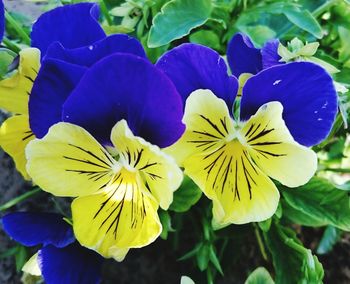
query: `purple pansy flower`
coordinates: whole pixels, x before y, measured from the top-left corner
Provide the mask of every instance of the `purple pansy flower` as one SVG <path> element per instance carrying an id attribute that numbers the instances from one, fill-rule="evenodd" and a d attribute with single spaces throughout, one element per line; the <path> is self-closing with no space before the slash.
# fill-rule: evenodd
<path id="1" fill-rule="evenodd" d="M 18 212 L 5 215 L 2 219 L 3 227 L 6 233 L 16 241 L 26 246 L 32 246 L 43 245 L 38 253 L 37 261 L 42 275 L 46 283 L 51 284 L 67 284 L 72 283 L 91 284 L 100 283 L 101 275 L 101 267 L 103 258 L 96 253 L 79 245 L 75 240 L 71 226 L 63 220 L 63 216 L 52 213 L 39 213 Z"/>

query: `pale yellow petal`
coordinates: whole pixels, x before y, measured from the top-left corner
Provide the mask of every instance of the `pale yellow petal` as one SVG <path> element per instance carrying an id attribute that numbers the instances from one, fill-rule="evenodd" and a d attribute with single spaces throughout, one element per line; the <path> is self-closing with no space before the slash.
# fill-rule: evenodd
<path id="1" fill-rule="evenodd" d="M 268 219 L 275 213 L 279 200 L 279 193 L 273 182 L 255 165 L 242 145 L 237 140 L 231 142 L 211 153 L 207 154 L 196 154 L 187 159 L 184 164 L 185 168 L 185 173 L 194 180 L 194 181 L 213 202 L 213 223 L 216 228 L 222 227 L 230 223 L 239 224 L 262 221 Z"/>
<path id="2" fill-rule="evenodd" d="M 31 275 L 37 276 L 41 276 L 41 272 L 38 261 L 38 253 L 36 253 L 25 263 L 22 269 L 22 271 Z"/>
<path id="3" fill-rule="evenodd" d="M 35 138 L 29 126 L 29 119 L 28 115 L 19 115 L 8 118 L 1 126 L 0 129 L 0 145 L 6 153 L 8 153 L 13 159 L 15 163 L 17 170 L 22 174 L 25 179 L 30 179 L 30 178 L 26 170 L 26 165 L 27 161 L 25 155 L 25 149 L 28 143 Z"/>
<path id="4" fill-rule="evenodd" d="M 124 168 L 114 177 L 112 182 L 103 192 L 88 196 L 78 198 L 73 201 L 72 206 L 73 226 L 75 235 L 77 239 L 82 245 L 87 247 L 96 251 L 106 258 L 114 258 L 120 262 L 130 248 L 138 248 L 143 247 L 153 242 L 160 235 L 162 228 L 157 213 L 158 203 L 141 183 L 137 172 L 130 172 Z"/>
<path id="5" fill-rule="evenodd" d="M 117 164 L 104 148 L 85 130 L 78 126 L 67 123 L 58 123 L 50 128 L 49 132 L 44 138 L 33 140 L 27 147 L 26 154 L 28 161 L 27 170 L 33 181 L 37 184 L 44 190 L 58 196 L 82 196 L 94 193 L 106 186 L 119 168 Z"/>
<path id="6" fill-rule="evenodd" d="M 35 48 L 28 48 L 23 50 L 19 52 L 20 59 L 19 66 L 12 76 L 1 81 L 0 82 L 0 107 L 10 112 L 20 114 L 28 114 L 28 101 L 31 90 L 39 69 L 40 67 L 40 51 Z"/>
<path id="7" fill-rule="evenodd" d="M 209 90 L 196 90 L 187 98 L 183 121 L 186 126 L 186 130 L 180 140 L 173 145 L 167 148 L 166 152 L 173 156 L 181 166 L 185 158 L 196 153 L 208 153 L 217 149 L 224 144 L 223 140 L 231 134 L 233 129 L 233 121 L 229 114 L 228 108 L 226 104 L 223 100 L 218 98 Z"/>
<path id="8" fill-rule="evenodd" d="M 271 102 L 260 107 L 256 114 L 247 121 L 241 132 L 243 142 L 247 148 L 250 155 L 263 172 L 287 186 L 292 187 L 296 187 L 307 183 L 315 173 L 317 166 L 317 156 L 312 150 L 295 142 L 286 125 L 282 118 L 283 106 L 278 102 Z"/>
<path id="9" fill-rule="evenodd" d="M 128 126 L 126 121 L 122 120 L 116 124 L 112 131 L 111 139 L 116 149 L 120 156 L 119 162 L 126 166 L 137 170 L 141 175 L 143 181 L 149 190 L 159 203 L 162 209 L 167 209 L 173 201 L 173 193 L 181 184 L 183 177 L 182 171 L 181 171 L 172 157 L 163 153 L 159 147 L 151 144 L 139 137 L 134 136 Z"/>

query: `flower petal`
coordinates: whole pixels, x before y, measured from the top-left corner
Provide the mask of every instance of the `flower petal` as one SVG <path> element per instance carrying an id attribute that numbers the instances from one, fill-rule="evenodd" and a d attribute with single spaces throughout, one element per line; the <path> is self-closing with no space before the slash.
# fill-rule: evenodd
<path id="1" fill-rule="evenodd" d="M 42 65 L 35 81 L 33 87 L 29 101 L 30 127 L 38 138 L 44 137 L 47 133 L 50 127 L 54 124 L 62 121 L 62 106 L 71 92 L 76 86 L 87 69 L 86 67 L 76 65 L 64 62 L 60 60 L 52 59 L 47 59 L 42 62 Z"/>
<path id="2" fill-rule="evenodd" d="M 189 133 L 192 139 L 186 141 L 188 145 L 194 143 L 194 147 L 189 148 L 193 151 L 184 161 L 185 173 L 198 185 L 208 198 L 214 201 L 213 213 L 214 217 L 213 223 L 217 228 L 230 223 L 240 224 L 265 220 L 273 215 L 278 205 L 279 194 L 273 182 L 255 165 L 242 145 L 232 138 L 236 131 L 232 120 L 229 116 L 227 107 L 222 99 L 215 97 L 213 93 L 206 91 L 192 93 L 186 102 L 185 113 L 186 131 L 184 136 Z M 208 139 L 212 144 L 201 146 Z M 194 141 L 200 141 L 198 145 Z"/>
<path id="3" fill-rule="evenodd" d="M 129 128 L 126 121 L 122 120 L 116 124 L 112 131 L 111 139 L 123 163 L 126 163 L 133 168 L 137 169 L 141 173 L 144 183 L 147 184 L 147 188 L 160 204 L 161 208 L 165 210 L 169 207 L 173 199 L 173 193 L 181 184 L 183 177 L 182 171 L 178 167 L 172 157 L 169 156 L 164 153 L 156 146 L 151 144 L 139 137 L 135 137 Z"/>
<path id="4" fill-rule="evenodd" d="M 265 69 L 276 65 L 285 64 L 281 62 L 280 61 L 281 57 L 278 53 L 278 48 L 280 43 L 278 39 L 268 41 L 261 50 L 262 58 L 263 69 Z"/>
<path id="5" fill-rule="evenodd" d="M 74 243 L 64 248 L 59 248 L 49 245 L 44 247 L 39 251 L 38 258 L 39 264 L 45 283 L 52 284 L 69 284 L 73 283 L 86 284 L 96 284 L 101 282 L 101 268 L 103 259 L 99 255 L 92 251 L 82 247 L 78 243 Z"/>
<path id="6" fill-rule="evenodd" d="M 0 41 L 1 43 L 4 34 L 5 26 L 5 21 L 4 12 L 5 14 L 3 0 L 0 0 Z"/>
<path id="7" fill-rule="evenodd" d="M 38 261 L 38 253 L 36 253 L 26 262 L 22 268 L 22 271 L 25 273 L 27 273 L 34 276 L 40 276 L 42 275 L 41 272 Z"/>
<path id="8" fill-rule="evenodd" d="M 4 231 L 16 241 L 26 246 L 33 246 L 41 244 L 46 245 L 50 244 L 59 248 L 66 246 L 75 241 L 71 226 L 63 220 L 63 216 L 51 213 L 39 213 L 17 212 L 5 215 L 2 220 Z"/>
<path id="9" fill-rule="evenodd" d="M 227 67 L 225 62 L 216 51 L 201 45 L 188 43 L 190 44 L 184 44 L 169 51 L 162 56 L 158 61 L 156 66 L 164 71 L 173 82 L 182 97 L 183 101 L 186 101 L 187 97 L 194 91 L 198 89 L 209 89 L 218 97 L 223 99 L 230 108 L 232 106 L 238 89 L 238 83 L 235 78 L 227 74 Z"/>
<path id="10" fill-rule="evenodd" d="M 290 187 L 295 187 L 300 186 L 308 182 L 315 173 L 317 168 L 317 156 L 312 150 L 295 142 L 284 122 L 282 116 L 283 106 L 278 102 L 270 102 L 260 107 L 257 113 L 249 119 L 243 128 L 242 133 L 248 147 L 248 152 L 251 156 L 256 164 L 269 176 L 277 180 L 283 184 Z"/>
<path id="11" fill-rule="evenodd" d="M 255 114 L 259 107 L 268 102 L 273 101 L 278 101 L 282 103 L 284 109 L 283 118 L 290 132 L 296 141 L 301 144 L 307 146 L 311 146 L 316 144 L 323 140 L 329 133 L 333 124 L 337 110 L 337 96 L 332 79 L 328 73 L 322 68 L 315 64 L 304 62 L 296 62 L 272 67 L 265 70 L 254 76 L 247 81 L 243 89 L 243 94 L 241 102 L 241 120 L 248 120 L 251 115 Z"/>
<path id="12" fill-rule="evenodd" d="M 63 120 L 82 126 L 104 144 L 110 144 L 110 133 L 116 122 L 125 119 L 134 134 L 143 138 L 153 144 L 163 147 L 170 145 L 176 141 L 183 134 L 184 127 L 181 122 L 183 112 L 181 99 L 171 81 L 159 70 L 149 62 L 142 58 L 127 54 L 114 54 L 101 60 L 87 71 L 76 88 L 66 101 L 63 107 Z"/>
<path id="13" fill-rule="evenodd" d="M 0 107 L 6 109 L 7 111 L 19 114 L 28 114 L 28 96 L 30 95 L 33 83 L 37 75 L 38 71 L 40 67 L 40 51 L 35 48 L 28 48 L 22 50 L 19 54 L 20 58 L 19 67 L 12 76 L 1 81 L 0 82 Z"/>
<path id="14" fill-rule="evenodd" d="M 8 118 L 1 126 L 0 129 L 0 145 L 6 153 L 7 153 L 14 159 L 16 166 L 17 170 L 22 174 L 25 179 L 29 180 L 30 178 L 26 170 L 26 165 L 27 161 L 25 155 L 25 149 L 28 143 L 35 138 L 35 137 L 29 126 L 29 119 L 28 115 L 19 115 Z"/>
<path id="15" fill-rule="evenodd" d="M 27 166 L 27 170 L 33 181 L 43 189 L 57 196 L 80 196 L 90 194 L 96 192 L 108 184 L 114 174 L 113 168 L 116 163 L 108 153 L 89 133 L 82 128 L 78 126 L 66 123 L 59 123 L 51 127 L 47 135 L 42 140 L 36 139 L 29 143 L 26 150 L 26 154 L 28 161 Z"/>
<path id="16" fill-rule="evenodd" d="M 123 168 L 120 172 L 116 174 L 112 182 L 104 190 L 104 192 L 75 199 L 72 204 L 72 211 L 74 232 L 77 239 L 82 245 L 95 250 L 108 259 L 112 257 L 121 262 L 130 248 L 137 248 L 145 246 L 154 241 L 160 235 L 162 228 L 157 213 L 158 205 L 152 196 L 140 181 L 137 173 L 129 171 Z"/>
<path id="17" fill-rule="evenodd" d="M 99 8 L 97 4 L 91 3 L 78 3 L 80 4 L 68 5 L 56 8 L 47 12 L 40 16 L 33 26 L 31 36 L 32 42 L 32 46 L 40 49 L 44 56 L 50 44 L 57 41 L 67 48 L 75 48 L 92 44 L 92 43 L 105 37 L 105 34 L 102 28 L 98 22 L 99 12 Z M 63 27 L 69 22 L 69 29 Z"/>
<path id="18" fill-rule="evenodd" d="M 227 52 L 227 58 L 232 74 L 238 78 L 242 73 L 248 73 L 255 74 L 262 70 L 262 58 L 261 54 L 260 49 L 255 48 L 253 44 L 248 36 L 242 33 L 238 33 L 233 36 L 228 45 Z"/>

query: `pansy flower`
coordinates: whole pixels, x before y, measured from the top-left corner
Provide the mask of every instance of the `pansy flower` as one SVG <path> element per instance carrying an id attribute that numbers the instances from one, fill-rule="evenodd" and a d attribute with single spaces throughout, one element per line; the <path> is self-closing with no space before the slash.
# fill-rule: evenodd
<path id="1" fill-rule="evenodd" d="M 94 252 L 79 245 L 75 240 L 71 226 L 65 221 L 61 215 L 52 213 L 39 213 L 18 212 L 5 215 L 2 219 L 3 228 L 6 233 L 16 241 L 25 246 L 31 247 L 41 245 L 40 249 L 28 262 L 23 269 L 37 276 L 42 276 L 47 284 L 68 284 L 72 283 L 91 284 L 100 283 L 101 275 L 101 267 L 103 258 Z"/>
<path id="2" fill-rule="evenodd" d="M 5 11 L 3 1 L 4 0 L 0 0 L 0 42 L 1 42 L 4 35 L 5 25 L 5 15 L 4 17 Z"/>
<path id="3" fill-rule="evenodd" d="M 180 140 L 169 150 L 184 168 L 187 175 L 194 180 L 208 198 L 213 201 L 213 222 L 216 227 L 221 227 L 230 223 L 240 224 L 265 220 L 273 215 L 278 205 L 279 193 L 272 179 L 290 187 L 296 187 L 306 183 L 315 173 L 317 162 L 316 154 L 306 146 L 315 145 L 327 136 L 332 126 L 337 110 L 337 99 L 331 76 L 322 68 L 312 63 L 301 62 L 286 64 L 268 68 L 247 80 L 242 92 L 239 119 L 233 116 L 233 104 L 238 88 L 238 83 L 235 77 L 227 75 L 227 68 L 223 60 L 216 52 L 204 46 L 192 44 L 184 44 L 162 55 L 156 66 L 161 69 L 172 79 L 186 104 L 183 121 L 186 126 L 186 131 Z"/>
<path id="4" fill-rule="evenodd" d="M 183 113 L 181 99 L 172 82 L 159 70 L 147 60 L 134 55 L 117 53 L 101 60 L 88 69 L 63 105 L 63 117 L 65 121 L 53 125 L 42 139 L 36 139 L 29 144 L 26 151 L 28 161 L 27 169 L 34 182 L 44 190 L 58 196 L 76 197 L 72 204 L 73 227 L 76 238 L 82 245 L 95 250 L 107 258 L 113 257 L 117 260 L 122 260 L 130 248 L 137 248 L 145 246 L 154 241 L 159 235 L 162 229 L 157 212 L 158 208 L 167 209 L 172 201 L 173 193 L 182 182 L 182 173 L 172 158 L 161 151 L 159 147 L 166 147 L 177 141 L 184 131 L 184 126 L 181 121 Z"/>

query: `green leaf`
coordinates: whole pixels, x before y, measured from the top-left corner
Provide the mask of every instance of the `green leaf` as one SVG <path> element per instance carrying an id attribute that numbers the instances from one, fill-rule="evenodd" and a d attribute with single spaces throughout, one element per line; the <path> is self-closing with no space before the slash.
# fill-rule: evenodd
<path id="1" fill-rule="evenodd" d="M 168 212 L 163 210 L 159 210 L 159 216 L 162 226 L 162 232 L 160 236 L 161 238 L 165 240 L 168 238 L 168 234 L 169 232 L 173 232 L 175 231 L 172 227 L 171 222 L 171 218 Z"/>
<path id="2" fill-rule="evenodd" d="M 341 44 L 339 50 L 339 58 L 340 60 L 346 62 L 344 61 L 349 60 L 350 56 L 350 43 L 349 39 L 350 35 L 350 29 L 340 26 L 339 25 L 338 30 L 339 36 Z"/>
<path id="3" fill-rule="evenodd" d="M 268 232 L 264 234 L 267 246 L 271 254 L 276 275 L 276 283 L 281 284 L 288 284 L 321 283 L 324 275 L 324 272 L 321 264 L 318 260 L 316 256 L 313 255 L 310 249 L 306 249 L 300 242 L 293 231 L 277 224 L 273 224 Z"/>
<path id="4" fill-rule="evenodd" d="M 272 222 L 272 218 L 270 218 L 266 220 L 258 223 L 259 228 L 263 231 L 266 232 L 269 230 Z"/>
<path id="5" fill-rule="evenodd" d="M 211 0 L 172 0 L 164 5 L 161 10 L 153 19 L 148 40 L 148 47 L 155 48 L 167 44 L 176 39 L 178 39 L 190 33 L 191 30 L 204 24 L 210 16 L 212 8 Z"/>
<path id="6" fill-rule="evenodd" d="M 213 31 L 207 30 L 200 30 L 202 31 L 198 31 L 190 35 L 189 40 L 190 38 L 190 42 L 204 45 L 209 47 L 213 49 L 219 50 L 221 48 L 219 36 Z"/>
<path id="7" fill-rule="evenodd" d="M 195 183 L 189 178 L 186 175 L 182 184 L 178 190 L 174 192 L 174 199 L 169 209 L 178 213 L 180 213 L 188 211 L 191 207 L 192 206 L 198 202 L 202 194 L 202 193 Z"/>
<path id="8" fill-rule="evenodd" d="M 262 25 L 258 25 L 256 26 L 249 26 L 245 27 L 244 31 L 247 33 L 256 45 L 260 46 L 264 45 L 265 42 L 276 37 L 276 32 L 267 26 Z"/>
<path id="9" fill-rule="evenodd" d="M 28 255 L 27 250 L 24 246 L 20 246 L 19 245 L 18 250 L 15 256 L 16 264 L 16 270 L 17 272 L 21 271 L 22 268 L 27 261 L 28 259 Z"/>
<path id="10" fill-rule="evenodd" d="M 286 17 L 294 24 L 300 28 L 310 33 L 314 36 L 319 39 L 323 37 L 322 29 L 318 22 L 308 10 L 292 9 L 286 9 L 283 11 Z"/>
<path id="11" fill-rule="evenodd" d="M 317 248 L 317 254 L 326 254 L 332 250 L 334 245 L 335 245 L 340 238 L 341 236 L 342 231 L 332 226 L 328 226 L 324 232 L 324 233 Z"/>
<path id="12" fill-rule="evenodd" d="M 198 268 L 202 271 L 206 270 L 208 267 L 209 262 L 210 258 L 210 245 L 206 243 L 203 243 L 200 247 L 196 255 L 197 262 Z"/>
<path id="13" fill-rule="evenodd" d="M 214 246 L 212 246 L 214 245 L 210 246 L 210 251 L 209 258 L 211 262 L 217 270 L 223 277 L 224 274 L 222 268 L 220 264 L 219 258 L 217 257 Z"/>
<path id="14" fill-rule="evenodd" d="M 251 273 L 245 282 L 245 284 L 274 284 L 274 282 L 268 271 L 263 267 L 258 267 Z"/>
<path id="15" fill-rule="evenodd" d="M 305 185 L 298 188 L 290 189 L 282 186 L 281 190 L 286 202 L 289 206 L 283 208 L 285 218 L 286 217 L 295 223 L 308 226 L 315 226 L 332 225 L 346 231 L 350 231 L 350 208 L 349 204 L 350 200 L 347 192 L 339 189 L 327 180 L 322 178 L 314 177 L 310 182 Z"/>

